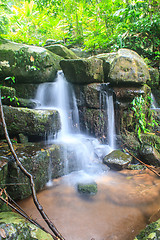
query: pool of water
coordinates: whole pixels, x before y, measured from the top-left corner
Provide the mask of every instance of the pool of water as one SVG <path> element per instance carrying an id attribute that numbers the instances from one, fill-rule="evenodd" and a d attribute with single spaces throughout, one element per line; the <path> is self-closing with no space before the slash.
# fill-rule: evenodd
<path id="1" fill-rule="evenodd" d="M 52 186 L 38 193 L 38 197 L 39 201 L 50 218 L 64 237 L 68 240 L 131 240 L 152 220 L 157 220 L 157 213 L 160 208 L 160 178 L 159 178 L 148 170 L 124 170 L 120 172 L 114 172 L 110 171 L 94 179 L 98 185 L 98 191 L 96 195 L 92 196 L 84 196 L 77 192 L 76 183 L 79 182 L 82 176 L 76 172 L 58 179 L 54 180 Z M 46 225 L 40 216 L 34 205 L 32 198 L 29 198 L 19 202 L 20 206 L 33 218 L 37 220 L 42 225 L 46 228 Z"/>

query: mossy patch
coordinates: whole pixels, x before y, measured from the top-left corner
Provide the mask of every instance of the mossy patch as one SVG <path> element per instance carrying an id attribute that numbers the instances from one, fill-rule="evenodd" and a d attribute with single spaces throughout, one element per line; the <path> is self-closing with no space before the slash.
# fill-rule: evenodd
<path id="1" fill-rule="evenodd" d="M 96 194 L 98 190 L 97 185 L 95 182 L 90 182 L 92 183 L 79 183 L 77 186 L 78 192 L 85 195 L 94 195 Z"/>
<path id="2" fill-rule="evenodd" d="M 160 239 L 160 218 L 158 221 L 154 222 L 149 225 L 143 230 L 138 234 L 134 240 L 156 240 Z"/>
<path id="3" fill-rule="evenodd" d="M 3 232 L 4 235 L 3 235 L 6 240 L 14 239 L 21 240 L 25 240 L 23 239 L 30 240 L 49 240 L 53 240 L 53 239 L 50 234 L 45 233 L 45 232 L 38 228 L 34 225 L 28 222 L 15 213 L 11 212 L 1 212 L 0 215 L 0 228 Z"/>

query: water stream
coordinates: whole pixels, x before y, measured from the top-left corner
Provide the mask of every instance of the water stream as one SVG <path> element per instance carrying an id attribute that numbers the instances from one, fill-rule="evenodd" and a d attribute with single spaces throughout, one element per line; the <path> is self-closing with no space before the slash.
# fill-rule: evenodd
<path id="1" fill-rule="evenodd" d="M 114 136 L 115 138 L 113 106 L 113 94 L 107 95 L 104 90 L 100 100 L 109 110 L 105 113 L 112 118 L 108 120 L 108 139 L 109 145 L 101 145 L 98 140 L 90 136 L 81 134 L 80 129 L 78 111 L 76 100 L 72 87 L 65 79 L 62 72 L 59 72 L 56 81 L 52 83 L 41 84 L 38 89 L 36 100 L 40 103 L 38 108 L 49 109 L 58 109 L 61 119 L 61 129 L 56 136 L 50 135 L 46 141 L 50 144 L 62 144 L 64 148 L 63 154 L 65 161 L 64 177 L 50 181 L 52 184 L 38 194 L 39 200 L 50 218 L 62 234 L 68 240 L 133 240 L 136 235 L 152 220 L 157 220 L 155 217 L 160 205 L 160 180 L 152 173 L 147 170 L 134 171 L 128 170 L 124 170 L 120 172 L 114 172 L 103 169 L 104 165 L 101 164 L 103 156 L 110 152 L 115 146 Z M 92 196 L 84 196 L 77 192 L 77 183 L 90 180 L 90 178 L 94 179 L 98 186 L 98 191 L 96 195 Z M 47 228 L 35 207 L 31 198 L 29 198 L 19 202 L 20 206 L 30 215 Z M 70 160 L 68 155 L 73 154 L 72 161 L 74 161 L 74 171 L 70 172 Z M 52 163 L 50 161 L 50 169 Z"/>
<path id="2" fill-rule="evenodd" d="M 77 192 L 76 185 L 72 184 L 77 178 L 77 173 L 75 172 L 53 181 L 53 186 L 38 193 L 38 198 L 40 202 L 50 218 L 64 237 L 68 240 L 133 240 L 140 230 L 152 221 L 156 221 L 160 216 L 157 216 L 158 209 L 160 208 L 160 179 L 147 170 L 143 171 L 138 171 L 124 170 L 119 173 L 110 171 L 106 174 L 108 175 L 99 176 L 96 181 L 98 185 L 98 193 L 94 196 L 83 197 L 82 195 Z M 32 218 L 37 220 L 41 224 L 46 227 L 47 227 L 34 205 L 32 198 L 31 197 L 18 203 Z"/>
<path id="3" fill-rule="evenodd" d="M 39 85 L 36 96 L 36 101 L 39 102 L 39 106 L 36 108 L 45 109 L 53 109 L 58 111 L 60 115 L 61 125 L 61 130 L 54 137 L 51 133 L 48 137 L 48 143 L 63 144 L 63 156 L 65 159 L 65 165 L 64 174 L 67 174 L 72 171 L 83 170 L 90 174 L 93 169 L 92 174 L 103 172 L 105 167 L 101 167 L 102 158 L 110 152 L 115 147 L 114 134 L 115 136 L 114 127 L 114 111 L 113 98 L 111 94 L 107 94 L 104 90 L 102 95 L 104 103 L 106 109 L 106 113 L 108 121 L 108 145 L 103 145 L 96 139 L 87 135 L 81 134 L 79 120 L 79 116 L 77 104 L 75 95 L 73 90 L 72 85 L 67 82 L 62 71 L 58 71 L 57 77 L 53 83 L 44 83 Z M 69 158 L 71 151 L 74 156 L 71 160 Z"/>

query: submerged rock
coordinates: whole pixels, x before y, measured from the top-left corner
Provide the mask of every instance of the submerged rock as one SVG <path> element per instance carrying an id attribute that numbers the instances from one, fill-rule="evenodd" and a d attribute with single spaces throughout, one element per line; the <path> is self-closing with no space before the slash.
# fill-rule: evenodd
<path id="1" fill-rule="evenodd" d="M 96 82 L 98 83 L 102 83 L 104 80 L 103 65 L 103 61 L 99 59 L 93 59 L 78 59 L 62 60 L 60 63 L 60 65 L 63 71 L 65 76 L 69 82 L 77 84 L 87 84 Z"/>
<path id="2" fill-rule="evenodd" d="M 85 195 L 95 195 L 97 192 L 98 191 L 96 182 L 91 182 L 89 183 L 79 183 L 77 186 L 78 192 Z"/>
<path id="3" fill-rule="evenodd" d="M 62 58 L 44 48 L 40 47 L 22 44 L 9 41 L 5 40 L 1 40 L 0 43 L 0 80 L 2 80 L 3 81 L 6 77 L 13 76 L 15 77 L 16 83 L 39 83 L 48 81 L 52 81 L 58 69 L 60 69 L 59 63 Z"/>
<path id="4" fill-rule="evenodd" d="M 103 162 L 112 169 L 121 170 L 127 167 L 130 162 L 132 161 L 132 157 L 129 155 L 125 153 L 120 150 L 115 150 L 113 151 L 106 156 L 104 157 Z"/>
<path id="5" fill-rule="evenodd" d="M 98 58 L 103 60 L 104 61 L 104 65 L 105 81 L 106 83 L 108 81 L 113 83 L 114 84 L 131 84 L 129 83 L 136 84 L 143 84 L 150 80 L 150 77 L 147 65 L 146 64 L 142 58 L 135 52 L 131 50 L 127 49 L 119 49 L 118 51 L 114 53 L 110 53 L 100 54 L 96 56 Z"/>
<path id="6" fill-rule="evenodd" d="M 47 233 L 42 230 L 34 225 L 28 222 L 17 214 L 12 212 L 1 212 L 0 215 L 0 239 L 4 239 L 9 240 L 14 239 L 18 239 L 41 240 L 53 240 L 53 239 L 50 234 Z"/>
<path id="7" fill-rule="evenodd" d="M 78 59 L 77 55 L 69 49 L 66 47 L 62 45 L 58 44 L 53 44 L 55 45 L 51 45 L 44 47 L 55 54 L 60 56 L 64 58 L 65 59 Z"/>
<path id="8" fill-rule="evenodd" d="M 23 108 L 3 106 L 5 118 L 9 134 L 12 136 L 15 136 L 21 133 L 28 136 L 36 136 L 43 137 L 48 133 L 53 132 L 51 133 L 56 133 L 60 128 L 60 124 L 59 115 L 57 111 L 53 110 L 36 110 Z M 1 131 L 0 132 L 0 136 L 4 136 L 2 126 L 0 126 Z"/>

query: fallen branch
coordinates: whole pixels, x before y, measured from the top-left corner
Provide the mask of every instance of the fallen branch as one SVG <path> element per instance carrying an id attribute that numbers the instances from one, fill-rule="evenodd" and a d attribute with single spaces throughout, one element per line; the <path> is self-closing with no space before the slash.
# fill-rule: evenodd
<path id="1" fill-rule="evenodd" d="M 142 161 L 136 157 L 131 153 L 127 150 L 129 149 L 124 148 L 124 150 L 128 153 L 138 161 L 146 167 L 151 171 L 157 175 L 159 177 L 160 177 L 160 173 L 159 175 L 155 170 L 153 170 L 151 166 L 150 168 L 150 166 L 146 164 Z"/>
<path id="2" fill-rule="evenodd" d="M 7 128 L 4 116 L 2 104 L 1 99 L 1 90 L 0 92 L 0 110 L 2 123 L 6 139 L 9 146 L 11 152 L 18 166 L 25 175 L 29 178 L 31 187 L 32 195 L 34 202 L 38 210 L 43 218 L 47 224 L 48 226 L 52 231 L 55 235 L 54 237 L 52 234 L 53 239 L 58 240 L 58 239 L 63 240 L 64 240 L 63 236 L 60 233 L 44 211 L 42 206 L 40 204 L 37 198 L 35 187 L 35 182 L 34 184 L 33 176 L 24 168 L 22 164 L 18 158 L 18 157 L 14 149 L 8 134 Z"/>

